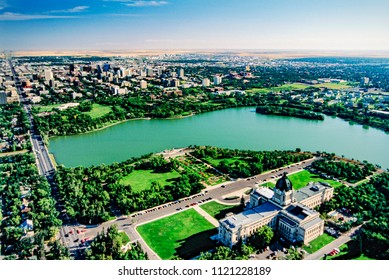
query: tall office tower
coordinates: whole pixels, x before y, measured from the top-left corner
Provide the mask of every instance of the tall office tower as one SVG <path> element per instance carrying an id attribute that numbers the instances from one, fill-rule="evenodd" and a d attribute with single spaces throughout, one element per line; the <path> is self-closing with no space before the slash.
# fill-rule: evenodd
<path id="1" fill-rule="evenodd" d="M 51 70 L 52 69 L 46 69 L 44 70 L 45 80 L 48 81 L 53 80 L 53 74 Z"/>
<path id="2" fill-rule="evenodd" d="M 154 75 L 153 70 L 152 68 L 147 68 L 146 71 L 146 73 L 148 77 L 152 77 Z"/>
<path id="3" fill-rule="evenodd" d="M 179 70 L 178 77 L 181 78 L 185 77 L 184 76 L 184 69 L 182 68 L 180 69 Z"/>
<path id="4" fill-rule="evenodd" d="M 222 77 L 219 75 L 215 75 L 214 80 L 214 85 L 218 85 L 221 84 L 222 80 Z"/>

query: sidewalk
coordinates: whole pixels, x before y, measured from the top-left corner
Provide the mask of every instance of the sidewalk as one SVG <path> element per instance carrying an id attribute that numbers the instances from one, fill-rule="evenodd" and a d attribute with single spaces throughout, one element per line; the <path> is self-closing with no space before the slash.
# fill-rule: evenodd
<path id="1" fill-rule="evenodd" d="M 197 205 L 192 207 L 194 209 L 202 216 L 206 219 L 216 227 L 219 227 L 219 223 L 218 220 L 217 220 L 211 216 Z"/>

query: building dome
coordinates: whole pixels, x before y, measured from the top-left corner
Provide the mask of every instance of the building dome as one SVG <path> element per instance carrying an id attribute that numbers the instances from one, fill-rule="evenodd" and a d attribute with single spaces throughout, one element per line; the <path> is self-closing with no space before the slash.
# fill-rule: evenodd
<path id="1" fill-rule="evenodd" d="M 286 175 L 287 173 L 285 172 L 282 177 L 282 178 L 279 179 L 276 184 L 275 189 L 277 189 L 284 192 L 290 191 L 294 188 L 292 188 L 292 184 L 290 180 L 288 179 Z"/>

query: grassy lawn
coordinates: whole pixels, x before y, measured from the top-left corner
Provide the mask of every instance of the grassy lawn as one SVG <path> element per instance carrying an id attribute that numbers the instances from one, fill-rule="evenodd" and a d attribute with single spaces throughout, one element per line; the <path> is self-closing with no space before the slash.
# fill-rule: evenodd
<path id="1" fill-rule="evenodd" d="M 233 164 L 237 161 L 240 163 L 247 164 L 244 158 L 240 157 L 226 158 L 216 159 L 209 157 L 208 157 L 203 160 L 205 161 L 214 167 L 218 168 L 217 167 L 221 161 L 227 161 L 225 162 L 229 165 Z"/>
<path id="2" fill-rule="evenodd" d="M 217 229 L 197 212 L 193 209 L 189 209 L 174 215 L 170 216 L 139 226 L 137 230 L 148 245 L 164 260 L 170 259 L 174 256 L 179 256 L 185 259 L 189 259 L 197 256 L 200 252 L 208 250 L 214 247 L 214 242 L 209 238 L 213 235 L 217 234 Z"/>
<path id="3" fill-rule="evenodd" d="M 237 213 L 241 212 L 241 210 L 240 205 L 226 205 L 218 203 L 214 201 L 212 201 L 207 203 L 200 206 L 200 208 L 201 208 L 205 211 L 211 216 L 218 220 L 224 218 L 227 213 L 232 212 Z"/>
<path id="4" fill-rule="evenodd" d="M 120 183 L 126 185 L 131 185 L 133 191 L 138 192 L 147 188 L 151 186 L 152 182 L 156 182 L 161 185 L 165 185 L 169 184 L 169 181 L 180 176 L 178 172 L 174 170 L 170 172 L 162 173 L 156 173 L 152 170 L 135 170 L 120 180 Z"/>
<path id="5" fill-rule="evenodd" d="M 130 243 L 130 238 L 128 236 L 125 232 L 119 232 L 121 237 L 122 243 L 124 245 L 126 245 L 129 241 Z"/>
<path id="6" fill-rule="evenodd" d="M 272 91 L 275 92 L 287 91 L 300 90 L 307 89 L 305 88 L 312 87 L 319 88 L 324 87 L 328 89 L 332 89 L 335 90 L 340 89 L 344 89 L 352 87 L 348 82 L 342 82 L 340 83 L 324 83 L 312 85 L 302 83 L 298 83 L 284 84 L 284 85 L 271 88 L 254 88 L 250 90 L 246 90 L 248 91 L 246 92 L 253 93 L 265 94 Z"/>
<path id="7" fill-rule="evenodd" d="M 266 187 L 270 188 L 274 188 L 275 184 L 276 183 L 270 182 L 266 182 L 260 185 Z"/>
<path id="8" fill-rule="evenodd" d="M 335 240 L 335 238 L 325 233 L 324 234 L 311 241 L 309 245 L 307 246 L 303 246 L 303 249 L 307 251 L 307 252 L 311 254 L 315 252 L 331 242 Z"/>
<path id="9" fill-rule="evenodd" d="M 86 112 L 84 113 L 88 115 L 92 118 L 95 119 L 103 116 L 107 114 L 112 111 L 111 107 L 109 106 L 102 105 L 98 104 L 93 104 L 92 110 L 90 112 Z"/>
<path id="10" fill-rule="evenodd" d="M 321 87 L 325 87 L 329 89 L 334 89 L 334 90 L 350 88 L 351 87 L 348 82 L 342 82 L 340 83 L 323 83 L 314 85 L 312 86 L 317 88 Z"/>
<path id="11" fill-rule="evenodd" d="M 300 172 L 289 175 L 288 177 L 291 181 L 293 186 L 294 191 L 304 187 L 310 182 L 319 182 L 319 181 L 328 183 L 333 187 L 335 188 L 342 185 L 342 183 L 333 180 L 325 179 L 320 178 L 318 175 L 310 173 L 310 172 L 306 170 L 305 170 L 300 171 Z"/>

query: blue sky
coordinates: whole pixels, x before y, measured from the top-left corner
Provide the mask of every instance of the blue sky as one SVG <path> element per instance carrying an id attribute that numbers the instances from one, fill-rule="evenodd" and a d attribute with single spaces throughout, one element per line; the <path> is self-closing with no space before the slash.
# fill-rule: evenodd
<path id="1" fill-rule="evenodd" d="M 383 0 L 215 0 L 146 0 L 140 1 L 118 0 L 0 0 L 0 50 L 51 50 L 158 49 L 310 49 L 337 50 L 389 50 L 389 0 Z"/>

